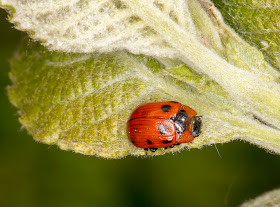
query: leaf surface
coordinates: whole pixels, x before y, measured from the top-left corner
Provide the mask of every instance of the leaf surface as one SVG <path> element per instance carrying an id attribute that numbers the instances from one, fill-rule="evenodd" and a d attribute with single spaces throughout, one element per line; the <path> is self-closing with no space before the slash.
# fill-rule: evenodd
<path id="1" fill-rule="evenodd" d="M 203 145 L 228 141 L 234 138 L 241 138 L 278 153 L 280 152 L 280 138 L 279 134 L 280 124 L 280 73 L 266 62 L 262 53 L 242 40 L 232 29 L 225 25 L 219 12 L 210 1 L 184 0 L 150 1 L 119 0 L 73 1 L 36 1 L 0 0 L 0 6 L 11 9 L 10 21 L 15 23 L 17 28 L 29 32 L 33 39 L 39 40 L 51 50 L 61 51 L 52 53 L 35 44 L 29 44 L 27 53 L 24 45 L 13 61 L 11 76 L 14 85 L 10 89 L 10 99 L 20 110 L 21 122 L 36 139 L 51 144 L 57 144 L 64 149 L 69 149 L 86 154 L 95 154 L 105 157 L 119 157 L 129 154 L 143 154 L 142 149 L 136 149 L 129 141 L 126 135 L 126 123 L 131 112 L 140 103 L 159 100 L 176 100 L 192 107 L 203 117 L 203 133 L 193 144 L 186 144 L 190 147 L 199 147 Z M 160 149 L 156 154 L 165 153 Z M 145 56 L 135 56 L 141 53 Z M 174 150 L 184 147 L 184 144 Z"/>
<path id="2" fill-rule="evenodd" d="M 36 140 L 49 144 L 57 144 L 60 148 L 90 155 L 96 155 L 108 158 L 116 158 L 128 155 L 145 155 L 144 150 L 136 147 L 129 140 L 126 133 L 126 124 L 132 111 L 140 104 L 150 101 L 161 101 L 165 100 L 178 101 L 195 109 L 202 116 L 203 122 L 202 134 L 191 143 L 181 145 L 168 150 L 160 149 L 151 155 L 156 155 L 176 151 L 185 147 L 189 148 L 229 141 L 232 138 L 256 138 L 261 141 L 263 136 L 269 134 L 268 141 L 271 150 L 277 150 L 278 145 L 274 143 L 276 138 L 280 133 L 276 130 L 262 124 L 257 121 L 244 110 L 215 82 L 205 79 L 194 73 L 185 66 L 179 66 L 175 68 L 167 68 L 156 60 L 142 56 L 135 56 L 125 52 L 106 54 L 66 54 L 48 51 L 38 44 L 25 41 L 17 54 L 12 61 L 12 71 L 10 75 L 13 85 L 9 87 L 9 96 L 13 104 L 19 108 L 20 121 Z"/>
<path id="3" fill-rule="evenodd" d="M 280 41 L 279 37 L 280 29 L 279 21 L 280 9 L 280 0 L 263 0 L 255 1 L 241 0 L 237 1 L 231 0 L 224 0 L 220 1 L 214 0 L 215 5 L 218 7 L 226 21 L 239 35 L 252 45 L 256 47 L 264 54 L 267 61 L 279 70 L 280 68 Z"/>

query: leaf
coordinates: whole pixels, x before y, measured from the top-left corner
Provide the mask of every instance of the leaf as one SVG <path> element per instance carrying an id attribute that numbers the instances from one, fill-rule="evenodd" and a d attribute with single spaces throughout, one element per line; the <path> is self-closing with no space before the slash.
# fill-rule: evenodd
<path id="1" fill-rule="evenodd" d="M 275 206 L 275 207 L 280 205 L 280 189 L 276 189 L 271 191 L 270 191 L 263 194 L 259 196 L 258 197 L 248 201 L 242 204 L 240 207 L 256 207 L 273 206 L 271 207 Z"/>
<path id="2" fill-rule="evenodd" d="M 225 25 L 219 12 L 210 1 L 182 0 L 150 1 L 118 0 L 88 1 L 34 1 L 26 3 L 16 0 L 9 1 L 0 0 L 0 6 L 14 9 L 9 20 L 15 23 L 18 29 L 29 31 L 32 37 L 43 42 L 49 49 L 67 52 L 82 52 L 87 54 L 74 54 L 50 53 L 41 48 L 42 59 L 37 55 L 28 56 L 29 60 L 24 65 L 20 58 L 11 76 L 15 89 L 10 92 L 11 101 L 21 109 L 21 121 L 36 138 L 48 143 L 57 143 L 61 148 L 72 149 L 87 154 L 96 154 L 106 157 L 116 157 L 128 154 L 139 154 L 144 153 L 130 144 L 125 134 L 125 123 L 132 109 L 140 103 L 151 100 L 177 100 L 192 107 L 202 115 L 204 124 L 202 136 L 190 146 L 199 147 L 205 144 L 224 142 L 234 138 L 242 138 L 274 152 L 280 153 L 280 99 L 279 72 L 266 63 L 262 54 L 242 40 L 232 29 Z M 88 143 L 83 129 L 89 125 L 83 123 L 86 93 L 88 89 L 96 95 L 90 99 L 95 100 L 88 117 L 102 117 L 97 124 L 95 119 L 90 123 L 94 130 L 94 137 L 88 136 Z M 83 77 L 91 77 L 92 70 L 102 74 L 111 73 L 118 74 L 122 81 L 115 83 L 107 82 L 106 76 L 94 76 L 92 81 L 102 83 L 101 88 L 97 86 L 88 87 L 89 81 Z M 134 102 L 134 97 L 141 97 L 142 91 L 157 91 L 147 94 L 146 98 Z M 72 104 L 67 107 L 63 98 L 77 101 L 76 105 Z M 83 76 L 75 76 L 68 68 L 83 72 Z M 52 63 L 58 55 L 68 60 L 58 59 L 50 69 L 48 62 Z M 112 59 L 113 67 L 106 66 L 104 60 Z M 154 67 L 147 66 L 147 59 L 158 64 Z M 130 77 L 121 79 L 127 75 L 117 71 L 129 71 Z M 36 75 L 42 71 L 38 80 L 30 82 Z M 56 112 L 52 107 L 56 107 L 57 102 L 65 108 L 58 107 Z M 123 115 L 116 112 L 117 108 L 124 109 Z M 87 61 L 94 61 L 93 66 L 88 66 Z M 67 136 L 61 131 L 61 127 L 68 132 Z M 131 54 L 144 54 L 142 58 Z M 80 128 L 69 132 L 74 126 Z M 16 87 L 19 82 L 23 82 L 21 87 Z M 22 68 L 28 75 L 21 74 Z M 80 137 L 82 140 L 75 141 L 75 137 Z M 116 117 L 111 119 L 111 115 L 116 113 Z M 119 104 L 123 97 L 124 105 Z M 88 70 L 80 69 L 80 65 Z M 33 75 L 29 73 L 33 67 Z M 42 85 L 34 87 L 35 83 Z M 49 115 L 54 112 L 53 117 Z"/>
<path id="3" fill-rule="evenodd" d="M 192 94 L 187 95 L 189 89 L 175 86 L 169 81 L 163 79 L 163 75 L 159 74 L 160 64 L 156 61 L 146 58 L 133 56 L 124 52 L 104 55 L 100 54 L 80 55 L 74 54 L 52 53 L 37 44 L 25 41 L 21 49 L 12 62 L 12 71 L 9 76 L 13 82 L 13 86 L 9 87 L 9 93 L 12 103 L 20 109 L 21 122 L 33 136 L 37 140 L 49 144 L 56 144 L 63 149 L 70 149 L 85 154 L 91 155 L 95 154 L 103 157 L 114 158 L 132 154 L 136 155 L 145 154 L 143 149 L 136 148 L 129 140 L 126 134 L 126 123 L 133 109 L 141 103 L 153 100 L 178 100 L 185 101 L 189 99 L 189 104 L 196 105 Z M 191 145 L 197 146 L 206 141 L 201 139 Z M 158 150 L 155 154 L 163 154 L 164 150 Z M 178 150 L 177 145 L 173 150 Z"/>
<path id="4" fill-rule="evenodd" d="M 240 0 L 242 1 L 226 0 L 220 1 L 214 0 L 215 4 L 221 12 L 227 23 L 234 28 L 236 32 L 248 42 L 252 45 L 258 48 L 265 56 L 267 61 L 279 70 L 280 68 L 280 57 L 279 53 L 280 47 L 280 43 L 279 34 L 280 30 L 279 21 L 280 9 L 279 5 L 280 1 L 278 0 L 264 0 L 254 1 Z"/>
<path id="5" fill-rule="evenodd" d="M 131 143 L 126 134 L 126 123 L 133 109 L 142 103 L 159 100 L 168 100 L 179 101 L 195 109 L 203 118 L 203 127 L 202 134 L 191 143 L 179 145 L 169 150 L 160 149 L 150 155 L 157 155 L 175 151 L 186 147 L 190 148 L 217 143 L 226 142 L 233 138 L 241 138 L 254 140 L 257 144 L 267 142 L 268 149 L 278 152 L 280 143 L 275 140 L 280 135 L 279 131 L 262 124 L 246 114 L 234 100 L 215 82 L 203 79 L 185 66 L 179 66 L 175 68 L 166 68 L 156 60 L 142 56 L 136 56 L 123 52 L 107 54 L 65 54 L 57 52 L 49 52 L 37 43 L 25 41 L 17 54 L 12 61 L 12 71 L 10 75 L 13 85 L 9 87 L 9 96 L 12 103 L 19 108 L 20 122 L 36 140 L 49 144 L 57 144 L 61 149 L 70 150 L 84 154 L 101 156 L 108 158 L 116 158 L 128 155 L 145 155 L 144 150 L 136 147 Z"/>
<path id="6" fill-rule="evenodd" d="M 213 22 L 196 0 L 190 0 L 188 4 L 184 0 L 178 1 L 171 0 L 162 2 L 146 0 L 140 1 L 129 0 L 117 1 L 92 1 L 62 2 L 58 4 L 50 2 L 33 1 L 27 4 L 22 4 L 16 0 L 10 1 L 2 0 L 1 4 L 6 6 L 11 5 L 16 9 L 11 19 L 19 29 L 33 31 L 33 37 L 42 41 L 51 49 L 70 52 L 88 52 L 97 51 L 108 52 L 118 49 L 126 49 L 135 54 L 151 55 L 160 58 L 178 58 L 187 65 L 192 65 L 197 72 L 206 74 L 224 88 L 231 96 L 236 98 L 253 111 L 262 119 L 280 128 L 280 113 L 279 109 L 280 97 L 280 86 L 275 83 L 275 79 L 279 80 L 279 74 L 272 78 L 263 80 L 262 76 L 266 76 L 264 70 L 257 68 L 257 73 L 246 70 L 228 63 L 221 54 L 222 45 L 220 41 L 235 36 L 223 23 L 219 13 L 214 7 L 210 7 L 212 15 L 217 19 Z M 204 18 L 198 18 L 197 12 L 203 13 Z M 210 49 L 203 45 L 201 41 L 207 42 Z"/>
<path id="7" fill-rule="evenodd" d="M 110 52 L 119 49 L 124 49 L 128 48 L 135 53 L 142 53 L 142 50 L 152 54 L 155 50 L 168 56 L 176 53 L 157 33 L 132 11 L 125 1 L 113 0 L 97 0 L 93 1 L 89 0 L 83 1 L 34 1 L 26 3 L 16 0 L 0 0 L 0 6 L 7 8 L 12 11 L 10 21 L 14 23 L 19 30 L 28 31 L 32 38 L 39 40 L 51 50 L 57 50 L 57 51 L 86 53 L 99 51 L 104 52 Z M 180 22 L 188 28 L 189 26 L 186 21 L 188 17 L 185 13 L 181 13 Z M 181 0 L 178 6 L 186 5 Z M 177 18 L 177 13 L 175 13 L 173 18 Z"/>

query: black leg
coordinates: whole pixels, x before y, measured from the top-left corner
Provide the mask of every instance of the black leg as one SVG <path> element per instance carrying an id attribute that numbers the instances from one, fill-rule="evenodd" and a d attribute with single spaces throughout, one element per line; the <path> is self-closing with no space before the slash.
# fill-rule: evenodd
<path id="1" fill-rule="evenodd" d="M 148 149 L 149 148 L 144 148 L 145 152 L 146 150 L 146 154 L 147 156 Z"/>
<path id="2" fill-rule="evenodd" d="M 175 147 L 173 146 L 175 145 L 172 145 L 168 147 L 172 148 Z"/>
<path id="3" fill-rule="evenodd" d="M 150 151 L 154 152 L 157 151 L 158 148 L 150 148 Z"/>

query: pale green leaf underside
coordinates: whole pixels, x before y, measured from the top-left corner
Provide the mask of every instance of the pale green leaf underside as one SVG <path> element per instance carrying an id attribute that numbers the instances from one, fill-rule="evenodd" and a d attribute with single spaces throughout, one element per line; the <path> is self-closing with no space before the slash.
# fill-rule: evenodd
<path id="1" fill-rule="evenodd" d="M 276 189 L 269 192 L 267 192 L 253 199 L 246 202 L 239 207 L 276 207 L 280 206 L 280 189 Z"/>
<path id="2" fill-rule="evenodd" d="M 207 0 L 200 1 L 194 0 L 137 1 L 133 0 L 59 1 L 34 1 L 0 0 L 1 6 L 14 9 L 10 19 L 21 30 L 29 31 L 32 37 L 43 42 L 49 49 L 70 52 L 84 52 L 84 55 L 55 53 L 50 53 L 41 47 L 32 44 L 26 53 L 24 47 L 13 60 L 11 78 L 14 85 L 9 89 L 11 101 L 20 109 L 21 122 L 36 139 L 49 144 L 56 144 L 65 149 L 69 149 L 86 154 L 94 154 L 105 157 L 119 157 L 129 154 L 139 155 L 145 153 L 132 145 L 126 135 L 126 123 L 132 110 L 141 103 L 153 100 L 177 100 L 195 109 L 203 118 L 203 127 L 201 136 L 192 143 L 179 146 L 171 150 L 175 151 L 185 146 L 194 147 L 228 141 L 233 138 L 243 139 L 277 153 L 280 153 L 280 73 L 264 61 L 263 53 L 249 45 L 240 38 L 225 24 L 218 10 Z M 163 154 L 164 150 L 158 150 L 155 154 Z M 145 54 L 144 58 L 133 54 Z"/>
<path id="3" fill-rule="evenodd" d="M 215 4 L 220 10 L 227 23 L 232 26 L 235 30 L 239 34 L 247 41 L 253 45 L 259 48 L 265 56 L 267 61 L 279 70 L 280 68 L 280 37 L 279 39 L 280 31 L 279 19 L 280 13 L 280 0 L 260 0 L 256 1 L 246 0 L 212 0 Z"/>
<path id="4" fill-rule="evenodd" d="M 82 55 L 51 53 L 34 43 L 28 43 L 29 49 L 25 51 L 26 43 L 12 62 L 13 71 L 9 75 L 14 84 L 9 89 L 10 99 L 20 110 L 21 122 L 33 136 L 37 140 L 50 144 L 56 144 L 63 149 L 70 149 L 84 154 L 95 155 L 111 158 L 119 157 L 131 154 L 135 155 L 144 154 L 144 150 L 133 146 L 126 134 L 126 123 L 133 109 L 143 102 L 159 100 L 179 100 L 185 102 L 189 101 L 190 105 L 195 106 L 200 102 L 206 104 L 205 100 L 196 99 L 187 86 L 178 87 L 170 81 L 164 79 L 162 74 L 159 74 L 160 64 L 154 60 L 130 55 L 124 52 L 101 55 L 97 54 L 89 55 Z M 202 137 L 189 146 L 199 146 L 205 143 L 216 143 L 222 137 L 211 139 Z M 224 135 L 231 134 L 231 130 L 224 131 Z M 156 154 L 163 154 L 164 150 L 159 150 Z M 198 110 L 204 106 L 196 106 Z M 219 118 L 214 122 L 219 123 Z M 178 150 L 177 145 L 173 150 Z M 209 119 L 206 115 L 205 120 Z"/>
<path id="5" fill-rule="evenodd" d="M 108 54 L 93 54 L 89 55 L 65 54 L 54 52 L 49 52 L 37 44 L 25 41 L 21 49 L 12 61 L 12 71 L 9 76 L 14 84 L 8 88 L 11 102 L 19 108 L 20 120 L 23 125 L 33 136 L 37 140 L 49 144 L 57 144 L 61 149 L 70 150 L 84 154 L 113 158 L 129 155 L 145 155 L 144 150 L 136 147 L 131 143 L 126 134 L 126 123 L 133 109 L 142 103 L 150 101 L 165 100 L 179 101 L 195 109 L 202 116 L 203 122 L 202 134 L 191 143 L 183 144 L 172 149 L 166 150 L 161 149 L 151 155 L 156 155 L 179 150 L 184 147 L 200 147 L 204 145 L 226 142 L 233 138 L 242 138 L 261 145 L 266 141 L 269 149 L 277 152 L 278 147 L 275 137 L 279 137 L 280 132 L 264 125 L 257 121 L 235 101 L 216 83 L 206 77 L 202 78 L 183 65 L 175 68 L 166 68 L 154 59 L 138 56 L 134 56 L 125 52 L 120 52 Z"/>

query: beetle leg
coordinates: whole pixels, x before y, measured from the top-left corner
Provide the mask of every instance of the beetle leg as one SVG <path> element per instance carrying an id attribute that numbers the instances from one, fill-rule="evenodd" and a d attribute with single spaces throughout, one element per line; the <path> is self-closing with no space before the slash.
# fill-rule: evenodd
<path id="1" fill-rule="evenodd" d="M 149 148 L 144 148 L 144 149 L 146 153 L 147 156 L 148 149 Z"/>
<path id="2" fill-rule="evenodd" d="M 155 152 L 156 152 L 158 148 L 150 148 L 150 151 Z"/>

